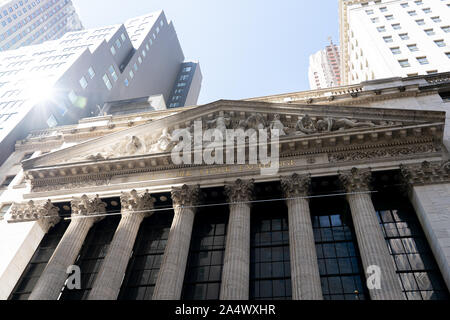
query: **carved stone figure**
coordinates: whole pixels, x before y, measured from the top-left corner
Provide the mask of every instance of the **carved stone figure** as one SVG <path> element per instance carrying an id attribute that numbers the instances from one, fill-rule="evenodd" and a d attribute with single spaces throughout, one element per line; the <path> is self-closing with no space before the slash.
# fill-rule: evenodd
<path id="1" fill-rule="evenodd" d="M 124 150 L 127 155 L 132 155 L 137 153 L 143 149 L 143 144 L 140 139 L 136 136 L 132 135 L 134 136 L 128 136 L 127 138 L 127 142 L 125 146 Z"/>
<path id="2" fill-rule="evenodd" d="M 252 113 L 245 121 L 245 125 L 246 129 L 253 129 L 255 130 L 264 129 L 267 127 L 266 122 L 263 116 L 259 113 Z"/>
<path id="3" fill-rule="evenodd" d="M 170 150 L 173 146 L 173 142 L 172 137 L 169 132 L 167 128 L 164 128 L 159 138 L 157 143 L 153 146 L 152 151 L 155 152 L 166 152 Z"/>
<path id="4" fill-rule="evenodd" d="M 326 132 L 342 130 L 358 127 L 371 127 L 375 126 L 375 124 L 371 122 L 359 122 L 355 120 L 351 120 L 346 118 L 335 119 L 328 117 L 317 121 L 317 129 L 321 132 L 326 131 Z"/>
<path id="5" fill-rule="evenodd" d="M 274 116 L 274 120 L 272 121 L 270 125 L 270 129 L 274 129 L 278 130 L 279 134 L 279 136 L 285 136 L 286 134 L 285 130 L 285 126 L 283 124 L 280 119 L 280 115 L 279 114 L 275 114 Z"/>
<path id="6" fill-rule="evenodd" d="M 226 133 L 226 131 L 231 122 L 231 119 L 228 117 L 222 116 L 218 116 L 216 119 L 208 121 L 207 123 L 208 125 L 212 125 L 215 124 L 216 126 L 215 130 L 216 129 L 219 130 L 222 134 L 223 137 L 225 137 Z"/>
<path id="7" fill-rule="evenodd" d="M 307 134 L 312 134 L 317 132 L 318 131 L 314 122 L 307 113 L 302 118 L 297 121 L 295 129 L 296 133 L 296 134 L 300 135 Z"/>

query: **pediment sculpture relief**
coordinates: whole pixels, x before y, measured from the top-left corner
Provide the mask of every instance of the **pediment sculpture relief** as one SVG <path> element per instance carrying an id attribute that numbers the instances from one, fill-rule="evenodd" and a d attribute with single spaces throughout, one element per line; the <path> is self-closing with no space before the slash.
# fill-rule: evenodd
<path id="1" fill-rule="evenodd" d="M 368 128 L 385 125 L 393 125 L 393 122 L 381 121 L 377 123 L 369 121 L 363 121 L 345 118 L 329 117 L 311 117 L 307 114 L 303 115 L 296 123 L 291 121 L 289 123 L 281 118 L 280 114 L 274 114 L 272 120 L 268 120 L 260 113 L 253 113 L 244 119 L 233 117 L 226 113 L 217 116 L 211 120 L 202 121 L 203 129 L 218 129 L 224 138 L 228 129 L 240 129 L 247 130 L 252 129 L 256 131 L 261 129 L 265 130 L 276 129 L 279 131 L 279 136 L 290 136 L 326 133 L 357 128 Z M 151 134 L 144 136 L 129 135 L 123 138 L 117 143 L 110 146 L 106 146 L 96 153 L 70 160 L 86 161 L 87 160 L 96 161 L 128 156 L 169 152 L 180 142 L 178 138 L 174 140 L 174 132 L 165 127 L 156 140 Z M 186 128 L 192 138 L 191 140 L 194 145 L 203 139 L 203 132 L 195 129 L 194 120 L 191 125 Z"/>

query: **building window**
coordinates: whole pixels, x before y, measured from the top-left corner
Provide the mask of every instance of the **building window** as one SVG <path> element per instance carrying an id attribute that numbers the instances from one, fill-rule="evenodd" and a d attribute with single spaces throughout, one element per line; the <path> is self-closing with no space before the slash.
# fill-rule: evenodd
<path id="1" fill-rule="evenodd" d="M 400 5 L 404 8 L 409 7 L 409 4 L 407 3 L 403 3 Z"/>
<path id="2" fill-rule="evenodd" d="M 95 75 L 95 73 L 93 67 L 89 67 L 88 72 L 91 79 L 93 79 Z"/>
<path id="3" fill-rule="evenodd" d="M 378 218 L 382 230 L 406 299 L 411 300 L 425 300 L 448 299 L 447 289 L 440 272 L 414 210 L 410 204 L 409 200 L 399 193 L 397 187 L 391 186 L 388 178 L 384 178 L 384 181 L 379 183 L 384 187 L 377 187 L 377 192 L 372 195 L 373 202 Z"/>
<path id="4" fill-rule="evenodd" d="M 393 15 L 388 15 L 384 17 L 387 19 L 385 20 L 393 20 L 394 19 Z"/>
<path id="5" fill-rule="evenodd" d="M 135 62 L 133 66 L 135 71 L 139 70 L 138 69 L 138 67 L 136 63 Z"/>
<path id="6" fill-rule="evenodd" d="M 441 21 L 441 20 L 439 16 L 434 17 L 430 18 L 436 23 L 442 22 Z"/>
<path id="7" fill-rule="evenodd" d="M 169 107 L 172 108 L 179 107 L 180 105 L 180 103 L 178 102 L 174 103 L 170 103 Z"/>
<path id="8" fill-rule="evenodd" d="M 416 16 L 417 14 L 415 10 L 411 11 L 408 11 L 408 14 L 411 16 Z"/>
<path id="9" fill-rule="evenodd" d="M 118 38 L 115 42 L 117 49 L 120 49 L 121 45 L 121 43 L 119 39 Z"/>
<path id="10" fill-rule="evenodd" d="M 415 4 L 418 5 L 422 5 L 423 4 L 422 0 L 417 0 L 413 2 L 417 3 Z"/>
<path id="11" fill-rule="evenodd" d="M 6 204 L 2 206 L 0 210 L 0 220 L 2 220 L 10 208 L 11 206 L 11 204 Z"/>
<path id="12" fill-rule="evenodd" d="M 27 160 L 31 158 L 34 152 L 28 152 L 30 153 L 26 153 L 23 157 L 21 161 L 23 161 Z"/>
<path id="13" fill-rule="evenodd" d="M 450 26 L 443 26 L 445 27 L 441 27 L 441 28 L 445 33 L 449 33 L 450 31 Z"/>
<path id="14" fill-rule="evenodd" d="M 0 186 L 0 188 L 4 188 L 8 187 L 13 180 L 15 176 L 16 175 L 9 175 L 11 176 L 6 176 L 6 177 L 3 181 Z"/>
<path id="15" fill-rule="evenodd" d="M 185 87 L 186 85 L 187 84 L 183 82 L 179 82 L 177 85 L 177 87 Z"/>
<path id="16" fill-rule="evenodd" d="M 189 66 L 184 68 L 183 68 L 182 72 L 190 72 L 192 69 L 193 68 Z"/>
<path id="17" fill-rule="evenodd" d="M 390 49 L 393 54 L 401 54 L 400 48 L 398 47 L 392 47 L 394 48 L 390 48 Z"/>
<path id="18" fill-rule="evenodd" d="M 184 282 L 182 296 L 182 300 L 219 300 L 223 263 L 225 251 L 226 236 L 229 211 L 227 207 L 222 205 L 211 208 L 200 208 L 196 214 L 193 229 L 192 236 Z M 216 202 L 227 202 L 223 196 L 222 201 L 213 201 Z M 215 192 L 222 194 L 221 190 Z"/>
<path id="19" fill-rule="evenodd" d="M 386 43 L 394 42 L 393 41 L 393 40 L 392 36 L 386 36 L 384 37 L 383 38 Z"/>
<path id="20" fill-rule="evenodd" d="M 111 46 L 110 50 L 113 56 L 114 55 L 116 54 L 116 48 L 115 50 L 114 46 Z"/>
<path id="21" fill-rule="evenodd" d="M 418 19 L 420 20 L 415 20 L 418 25 L 425 25 L 424 19 Z"/>
<path id="22" fill-rule="evenodd" d="M 109 67 L 109 71 L 114 81 L 117 81 L 118 79 L 118 77 L 113 66 L 112 65 Z"/>
<path id="23" fill-rule="evenodd" d="M 107 74 L 104 74 L 104 76 L 102 78 L 108 90 L 111 90 L 112 89 L 112 85 Z"/>
<path id="24" fill-rule="evenodd" d="M 409 38 L 409 37 L 408 33 L 402 33 L 404 34 L 399 34 L 399 37 L 403 40 L 408 40 Z"/>
<path id="25" fill-rule="evenodd" d="M 140 55 L 138 58 L 139 65 L 140 64 L 142 64 L 142 59 Z"/>
<path id="26" fill-rule="evenodd" d="M 319 197 L 311 199 L 310 204 L 314 236 L 323 296 L 324 300 L 366 300 L 367 294 L 363 279 L 365 279 L 356 239 L 348 206 L 344 198 L 338 197 L 332 197 L 325 200 Z"/>
<path id="27" fill-rule="evenodd" d="M 439 72 L 436 70 L 432 70 L 430 71 L 426 71 L 428 75 L 429 74 L 435 74 Z"/>
<path id="28" fill-rule="evenodd" d="M 173 211 L 165 212 L 156 212 L 151 216 L 143 220 L 140 227 L 133 250 L 133 254 L 129 262 L 119 296 L 119 300 L 151 300 L 168 238 L 173 216 Z"/>
<path id="29" fill-rule="evenodd" d="M 424 7 L 423 12 L 429 14 L 427 13 L 431 13 L 431 9 L 429 8 L 425 8 Z"/>
<path id="30" fill-rule="evenodd" d="M 129 85 L 129 80 L 126 78 L 125 77 L 124 83 L 127 88 Z"/>
<path id="31" fill-rule="evenodd" d="M 121 35 L 121 39 L 123 43 L 124 42 L 126 41 L 126 37 L 123 32 Z"/>
<path id="32" fill-rule="evenodd" d="M 250 239 L 250 300 L 271 299 L 291 299 L 292 294 L 290 264 L 289 238 L 287 208 L 284 201 L 272 201 L 264 203 L 257 203 L 252 207 Z M 257 191 L 257 194 L 262 194 Z"/>
<path id="33" fill-rule="evenodd" d="M 377 27 L 378 32 L 385 32 L 386 31 L 385 26 L 381 26 Z"/>
<path id="34" fill-rule="evenodd" d="M 371 15 L 375 12 L 372 10 L 366 10 L 366 14 L 369 15 Z"/>
<path id="35" fill-rule="evenodd" d="M 11 300 L 27 300 L 43 271 L 54 251 L 58 245 L 70 222 L 70 220 L 61 219 L 60 222 L 50 229 L 44 236 L 29 262 L 8 299 Z M 61 203 L 59 204 L 55 204 L 59 209 L 59 215 L 64 218 L 71 215 L 70 203 Z"/>
<path id="36" fill-rule="evenodd" d="M 444 41 L 445 40 L 436 40 L 434 41 L 438 47 L 445 47 L 446 45 Z"/>
<path id="37" fill-rule="evenodd" d="M 379 11 L 380 10 L 382 12 L 386 12 L 387 11 L 387 7 L 380 7 Z"/>
<path id="38" fill-rule="evenodd" d="M 133 70 L 130 70 L 129 73 L 130 78 L 133 79 L 134 78 L 134 74 Z"/>
<path id="39" fill-rule="evenodd" d="M 89 231 L 79 255 L 74 264 L 80 267 L 81 273 L 81 289 L 75 289 L 69 290 L 65 287 L 63 288 L 60 296 L 60 300 L 86 300 L 91 290 L 101 265 L 104 260 L 110 243 L 114 235 L 120 220 L 120 215 L 111 215 L 105 217 L 100 221 L 94 224 Z M 106 210 L 109 211 L 120 212 L 120 200 L 118 199 L 114 201 L 118 203 L 115 209 L 109 202 Z"/>
<path id="40" fill-rule="evenodd" d="M 416 58 L 421 65 L 428 64 L 429 64 L 429 63 L 426 57 L 418 57 Z"/>
<path id="41" fill-rule="evenodd" d="M 146 51 L 144 50 L 140 51 L 142 52 L 142 55 L 145 59 L 146 55 Z"/>
<path id="42" fill-rule="evenodd" d="M 189 79 L 189 75 L 181 75 L 179 79 L 180 81 L 184 81 L 188 79 Z"/>
<path id="43" fill-rule="evenodd" d="M 83 75 L 79 81 L 80 85 L 83 89 L 86 89 L 88 85 L 88 83 L 85 77 Z"/>
<path id="44" fill-rule="evenodd" d="M 435 33 L 433 29 L 428 29 L 424 30 L 425 33 L 430 36 L 433 35 L 435 35 Z"/>
<path id="45" fill-rule="evenodd" d="M 407 45 L 408 49 L 412 52 L 414 52 L 419 50 L 416 44 L 409 44 L 411 45 Z"/>
<path id="46" fill-rule="evenodd" d="M 400 24 L 392 24 L 392 28 L 395 30 L 397 30 L 401 29 L 401 28 Z"/>
<path id="47" fill-rule="evenodd" d="M 447 57 L 448 58 L 450 59 L 450 52 L 447 52 L 445 53 Z"/>
<path id="48" fill-rule="evenodd" d="M 375 23 L 379 22 L 379 18 L 377 17 L 373 17 L 375 18 L 371 18 L 372 23 Z"/>
<path id="49" fill-rule="evenodd" d="M 398 60 L 398 61 L 401 66 L 401 67 L 405 68 L 406 67 L 410 67 L 410 63 L 409 63 L 408 59 L 403 59 L 405 60 Z"/>
<path id="50" fill-rule="evenodd" d="M 77 102 L 78 98 L 78 97 L 74 91 L 72 90 L 68 93 L 68 97 L 71 103 L 74 104 Z"/>

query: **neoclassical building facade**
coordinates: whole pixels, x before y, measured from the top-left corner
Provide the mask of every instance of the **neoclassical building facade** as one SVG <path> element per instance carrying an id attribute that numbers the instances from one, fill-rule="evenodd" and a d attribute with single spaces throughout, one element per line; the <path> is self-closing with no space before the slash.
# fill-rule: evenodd
<path id="1" fill-rule="evenodd" d="M 21 193 L 14 200 L 4 220 L 8 227 L 28 226 L 23 238 L 21 255 L 16 255 L 2 276 L 3 297 L 9 299 L 52 300 L 86 299 L 195 300 L 200 299 L 243 300 L 253 299 L 335 300 L 411 300 L 448 299 L 450 284 L 450 163 L 444 141 L 446 112 L 387 108 L 221 100 L 210 104 L 170 111 L 152 112 L 131 117 L 106 117 L 86 121 L 84 126 L 66 126 L 36 133 L 17 144 L 17 150 L 34 150 L 33 156 L 22 162 L 22 179 L 15 189 Z M 279 170 L 274 174 L 261 174 L 265 164 L 248 162 L 248 158 L 255 149 L 245 139 L 246 163 L 218 164 L 175 164 L 170 153 L 177 145 L 172 136 L 177 129 L 191 130 L 195 121 L 200 121 L 204 128 L 229 129 L 280 129 L 279 145 Z M 68 288 L 68 267 L 79 266 L 81 273 L 81 288 Z"/>

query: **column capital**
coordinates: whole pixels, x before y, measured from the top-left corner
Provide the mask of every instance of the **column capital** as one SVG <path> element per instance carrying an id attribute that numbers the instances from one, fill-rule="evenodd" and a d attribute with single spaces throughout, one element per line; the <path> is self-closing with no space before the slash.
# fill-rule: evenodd
<path id="1" fill-rule="evenodd" d="M 91 196 L 84 195 L 79 198 L 73 198 L 71 202 L 72 217 L 89 216 L 101 215 L 106 213 L 106 206 L 107 204 L 100 199 L 99 195 Z M 98 220 L 100 220 L 104 217 L 99 217 Z"/>
<path id="2" fill-rule="evenodd" d="M 10 223 L 18 222 L 37 221 L 45 232 L 48 232 L 49 229 L 54 226 L 60 221 L 59 212 L 59 208 L 53 205 L 51 200 L 35 202 L 31 200 L 25 203 L 13 203 L 10 213 L 11 213 L 10 219 L 7 221 Z"/>
<path id="3" fill-rule="evenodd" d="M 120 197 L 121 203 L 121 207 L 122 215 L 135 214 L 141 215 L 143 219 L 144 218 L 150 216 L 153 212 L 149 211 L 154 208 L 154 204 L 155 200 L 147 190 L 139 192 L 133 189 L 132 191 L 128 192 L 122 192 Z"/>
<path id="4" fill-rule="evenodd" d="M 246 180 L 237 179 L 233 182 L 229 183 L 225 185 L 225 193 L 227 196 L 229 201 L 233 203 L 241 202 L 245 202 L 253 200 L 254 183 L 254 179 Z"/>
<path id="5" fill-rule="evenodd" d="M 410 164 L 401 164 L 400 167 L 401 172 L 404 183 L 409 186 L 418 185 L 422 185 L 440 183 L 450 183 L 450 160 L 445 161 L 441 161 L 433 162 L 423 161 L 422 163 Z"/>
<path id="6" fill-rule="evenodd" d="M 189 207 L 194 206 L 199 203 L 201 195 L 200 185 L 188 185 L 184 184 L 183 186 L 179 187 L 172 187 L 171 195 L 174 207 L 183 207 L 187 206 Z"/>
<path id="7" fill-rule="evenodd" d="M 289 176 L 282 176 L 280 181 L 283 192 L 285 197 L 289 198 L 300 197 L 308 196 L 311 183 L 311 179 L 310 174 L 299 175 L 295 173 Z"/>
<path id="8" fill-rule="evenodd" d="M 344 186 L 347 192 L 360 192 L 369 191 L 372 178 L 370 168 L 359 169 L 354 167 L 350 170 L 344 171 L 339 171 L 339 178 L 341 182 Z"/>

